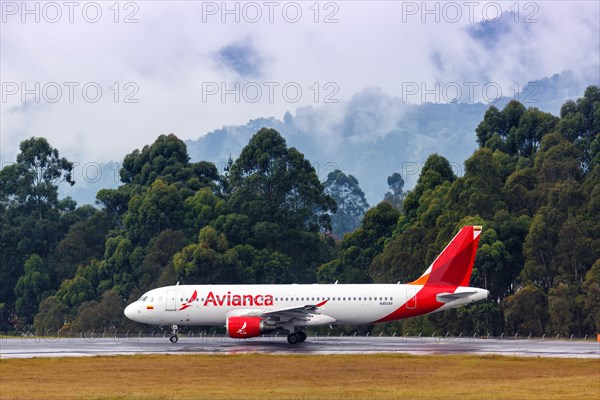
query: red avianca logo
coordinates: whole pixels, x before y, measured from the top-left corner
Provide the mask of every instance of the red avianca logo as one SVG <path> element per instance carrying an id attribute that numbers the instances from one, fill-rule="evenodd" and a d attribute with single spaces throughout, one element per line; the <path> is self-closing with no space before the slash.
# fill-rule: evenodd
<path id="1" fill-rule="evenodd" d="M 227 294 L 222 296 L 216 295 L 211 291 L 204 302 L 204 306 L 210 306 L 208 305 L 219 306 L 273 306 L 273 295 L 243 295 L 231 294 L 231 292 L 227 292 Z"/>
<path id="2" fill-rule="evenodd" d="M 231 292 L 227 292 L 227 294 L 222 295 L 214 294 L 211 290 L 208 294 L 202 306 L 269 306 L 273 306 L 273 296 L 268 294 L 266 295 L 243 295 L 231 294 Z M 194 291 L 191 297 L 186 302 L 182 304 L 179 310 L 184 310 L 192 306 L 193 302 L 197 301 L 197 291 Z"/>
<path id="3" fill-rule="evenodd" d="M 184 310 L 191 306 L 193 302 L 197 299 L 197 291 L 195 290 L 190 298 L 184 303 L 182 305 L 179 309 L 180 310 Z"/>

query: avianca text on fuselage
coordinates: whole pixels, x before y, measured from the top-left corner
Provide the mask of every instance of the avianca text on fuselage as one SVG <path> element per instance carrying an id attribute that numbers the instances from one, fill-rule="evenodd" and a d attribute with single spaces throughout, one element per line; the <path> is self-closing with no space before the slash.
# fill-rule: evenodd
<path id="1" fill-rule="evenodd" d="M 229 291 L 225 294 L 220 296 L 210 291 L 204 301 L 203 306 L 229 306 L 227 307 L 236 306 L 273 306 L 273 295 L 268 294 L 264 295 L 259 294 L 257 295 L 245 294 L 243 295 L 233 294 Z"/>
<path id="2" fill-rule="evenodd" d="M 407 284 L 251 285 L 179 285 L 163 287 L 148 291 L 137 301 L 127 306 L 124 312 L 128 318 L 138 322 L 156 325 L 172 325 L 171 342 L 177 342 L 178 325 L 211 325 L 224 324 L 231 338 L 245 338 L 256 337 L 263 333 L 281 330 L 289 332 L 288 341 L 293 344 L 304 341 L 307 337 L 303 328 L 322 325 L 382 323 L 442 311 L 486 299 L 490 293 L 486 290 L 469 286 L 481 229 L 477 226 L 464 226 L 419 278 Z"/>

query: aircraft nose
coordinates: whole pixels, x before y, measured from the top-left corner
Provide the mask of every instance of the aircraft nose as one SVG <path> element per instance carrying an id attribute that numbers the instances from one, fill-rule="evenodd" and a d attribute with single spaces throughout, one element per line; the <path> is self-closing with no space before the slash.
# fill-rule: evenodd
<path id="1" fill-rule="evenodd" d="M 135 311 L 137 310 L 137 306 L 136 302 L 134 302 L 126 307 L 124 311 L 124 314 L 128 319 L 136 321 L 135 320 Z"/>

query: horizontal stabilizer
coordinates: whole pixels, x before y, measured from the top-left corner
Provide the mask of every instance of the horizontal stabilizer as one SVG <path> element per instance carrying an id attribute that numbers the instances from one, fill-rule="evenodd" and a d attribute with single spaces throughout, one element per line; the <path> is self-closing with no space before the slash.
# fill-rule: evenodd
<path id="1" fill-rule="evenodd" d="M 470 292 L 448 293 L 441 293 L 436 296 L 436 298 L 438 302 L 447 303 L 451 302 L 455 300 L 463 298 L 468 297 L 477 293 L 476 291 L 468 291 Z"/>

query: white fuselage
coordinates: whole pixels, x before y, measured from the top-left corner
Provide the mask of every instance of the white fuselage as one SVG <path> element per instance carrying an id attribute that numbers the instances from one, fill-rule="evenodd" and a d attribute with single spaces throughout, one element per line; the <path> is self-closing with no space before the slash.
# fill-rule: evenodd
<path id="1" fill-rule="evenodd" d="M 310 305 L 318 305 L 319 314 L 303 320 L 294 321 L 294 326 L 311 326 L 327 324 L 365 324 L 405 318 L 400 314 L 392 314 L 400 309 L 409 313 L 406 317 L 430 313 L 456 307 L 486 298 L 489 292 L 484 289 L 465 287 L 452 288 L 451 294 L 465 292 L 465 296 L 441 302 L 434 299 L 436 295 L 448 291 L 427 289 L 427 294 L 416 295 L 424 289 L 424 285 L 406 284 L 292 284 L 288 285 L 181 285 L 164 287 L 151 290 L 126 308 L 125 315 L 132 320 L 143 323 L 157 325 L 223 325 L 230 316 L 279 310 Z"/>

